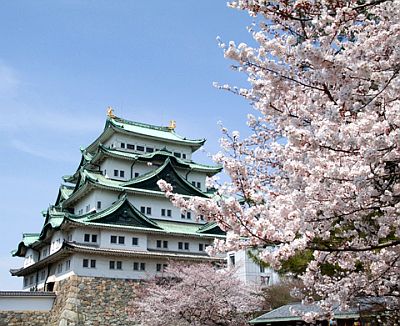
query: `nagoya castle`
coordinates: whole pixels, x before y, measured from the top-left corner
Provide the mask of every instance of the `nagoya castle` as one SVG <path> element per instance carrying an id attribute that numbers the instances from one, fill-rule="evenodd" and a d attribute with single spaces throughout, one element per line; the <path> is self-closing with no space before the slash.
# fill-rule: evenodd
<path id="1" fill-rule="evenodd" d="M 211 198 L 213 194 L 206 186 L 206 177 L 212 176 L 221 171 L 222 167 L 200 164 L 192 161 L 192 154 L 205 143 L 205 139 L 189 139 L 178 135 L 175 131 L 175 122 L 171 121 L 169 127 L 164 127 L 130 121 L 115 116 L 113 110 L 109 108 L 104 130 L 90 145 L 81 150 L 82 156 L 78 168 L 73 174 L 64 176 L 55 202 L 43 214 L 44 221 L 40 233 L 25 233 L 13 255 L 24 258 L 23 267 L 11 271 L 12 275 L 22 277 L 24 290 L 54 291 L 55 284 L 72 276 L 132 280 L 146 279 L 162 273 L 169 261 L 204 262 L 224 262 L 221 257 L 209 257 L 204 250 L 216 238 L 224 238 L 226 234 L 214 223 L 208 223 L 203 216 L 196 216 L 194 212 L 181 210 L 173 206 L 156 184 L 161 178 L 171 184 L 175 192 L 187 198 L 194 196 Z"/>

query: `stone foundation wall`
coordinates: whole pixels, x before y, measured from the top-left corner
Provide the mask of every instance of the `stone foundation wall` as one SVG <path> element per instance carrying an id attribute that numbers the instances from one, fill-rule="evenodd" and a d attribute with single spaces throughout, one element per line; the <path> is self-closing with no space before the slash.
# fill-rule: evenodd
<path id="1" fill-rule="evenodd" d="M 74 325 L 81 326 L 130 325 L 127 309 L 129 303 L 134 297 L 135 289 L 138 285 L 137 281 L 130 280 L 73 276 L 65 280 L 56 283 L 55 290 L 57 297 L 50 313 L 50 317 L 48 325 L 57 326 L 70 326 Z"/>
<path id="2" fill-rule="evenodd" d="M 72 276 L 67 279 L 56 283 L 54 290 L 57 296 L 51 311 L 47 312 L 35 311 L 0 311 L 0 326 L 109 326 L 119 325 L 124 326 L 133 324 L 129 319 L 127 308 L 130 302 L 135 297 L 135 290 L 138 286 L 137 281 L 120 279 L 86 277 Z"/>
<path id="3" fill-rule="evenodd" d="M 49 320 L 50 316 L 50 312 L 43 312 L 25 311 L 27 312 L 21 311 L 16 312 L 14 311 L 0 311 L 0 326 L 39 326 L 48 325 Z"/>

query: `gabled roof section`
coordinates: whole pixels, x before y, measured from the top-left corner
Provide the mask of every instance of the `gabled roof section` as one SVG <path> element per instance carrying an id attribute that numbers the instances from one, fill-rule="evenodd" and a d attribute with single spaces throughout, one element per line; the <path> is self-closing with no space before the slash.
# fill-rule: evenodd
<path id="1" fill-rule="evenodd" d="M 21 242 L 18 244 L 18 248 L 16 250 L 12 251 L 12 256 L 24 257 L 26 249 L 32 244 L 39 240 L 40 233 L 23 233 L 23 237 Z"/>
<path id="2" fill-rule="evenodd" d="M 136 188 L 157 191 L 161 191 L 157 183 L 161 178 L 172 185 L 175 193 L 188 196 L 192 196 L 207 197 L 206 195 L 183 178 L 177 173 L 172 163 L 170 158 L 167 158 L 162 166 L 157 169 L 132 180 L 124 183 L 123 187 L 128 188 Z"/>
<path id="3" fill-rule="evenodd" d="M 66 199 L 73 193 L 75 187 L 66 185 L 61 185 L 59 189 L 58 195 L 55 203 L 56 207 L 58 205 Z"/>
<path id="4" fill-rule="evenodd" d="M 127 134 L 135 135 L 148 138 L 159 139 L 159 140 L 191 146 L 195 150 L 201 147 L 205 143 L 205 139 L 188 139 L 177 134 L 172 128 L 147 124 L 131 121 L 116 117 L 113 118 L 109 117 L 106 122 L 105 127 L 101 135 L 91 144 L 86 148 L 87 152 L 91 153 L 95 152 L 98 145 L 105 142 L 115 132 L 121 132 Z"/>
<path id="5" fill-rule="evenodd" d="M 156 229 L 161 229 L 157 224 L 149 219 L 143 214 L 134 207 L 129 201 L 125 193 L 122 198 L 106 209 L 102 211 L 94 213 L 88 214 L 78 218 L 74 217 L 70 217 L 69 219 L 74 221 L 87 222 L 91 222 L 109 224 L 125 225 L 130 226 L 145 228 Z"/>
<path id="6" fill-rule="evenodd" d="M 217 223 L 213 222 L 209 222 L 201 227 L 197 232 L 200 233 L 210 234 L 219 235 L 227 235 L 225 234 L 227 233 L 220 229 L 220 228 Z"/>

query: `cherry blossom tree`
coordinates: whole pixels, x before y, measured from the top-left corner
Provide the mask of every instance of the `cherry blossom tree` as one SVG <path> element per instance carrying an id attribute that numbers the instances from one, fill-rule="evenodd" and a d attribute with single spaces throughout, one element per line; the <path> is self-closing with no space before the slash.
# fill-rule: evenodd
<path id="1" fill-rule="evenodd" d="M 226 241 L 216 241 L 213 251 L 222 251 L 253 247 L 259 248 L 259 257 L 277 270 L 283 263 L 299 254 L 310 253 L 302 279 L 309 294 L 323 298 L 321 305 L 327 311 L 333 302 L 340 301 L 344 306 L 356 297 L 377 297 L 385 302 L 387 309 L 400 310 L 400 80 L 400 0 L 239 0 L 229 4 L 234 8 L 248 11 L 256 21 L 249 29 L 255 46 L 219 42 L 226 57 L 234 61 L 233 68 L 247 76 L 249 87 L 244 89 L 224 85 L 219 87 L 233 92 L 249 100 L 255 110 L 248 118 L 247 123 L 252 132 L 249 137 L 241 138 L 238 132 L 229 132 L 223 127 L 222 151 L 214 159 L 223 165 L 232 181 L 220 186 L 213 200 L 195 199 L 185 201 L 182 197 L 174 195 L 170 186 L 163 182 L 158 183 L 171 200 L 180 208 L 194 210 L 219 224 L 228 234 Z"/>
<path id="2" fill-rule="evenodd" d="M 210 326 L 215 325 L 225 326 L 232 325 L 248 325 L 247 321 L 250 313 L 260 308 L 262 301 L 258 292 L 245 286 L 234 275 L 234 270 L 218 270 L 211 265 L 203 264 L 186 265 L 174 263 L 168 266 L 163 277 L 158 277 L 146 283 L 130 307 L 130 314 L 134 320 L 142 325 L 162 326 L 167 325 L 175 325 L 179 326 L 190 325 Z"/>

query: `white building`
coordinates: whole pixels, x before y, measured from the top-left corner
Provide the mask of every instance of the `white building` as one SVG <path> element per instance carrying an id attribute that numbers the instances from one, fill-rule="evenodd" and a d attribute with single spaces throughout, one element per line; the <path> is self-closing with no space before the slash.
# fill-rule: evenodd
<path id="1" fill-rule="evenodd" d="M 224 263 L 222 257 L 209 257 L 204 250 L 216 238 L 224 238 L 226 234 L 214 223 L 207 223 L 202 216 L 195 216 L 194 212 L 183 212 L 178 208 L 174 207 L 157 185 L 158 180 L 163 179 L 172 184 L 175 192 L 188 198 L 192 196 L 210 197 L 214 194 L 206 188 L 205 179 L 221 171 L 221 167 L 199 164 L 192 161 L 192 154 L 204 144 L 205 140 L 190 140 L 175 133 L 175 126 L 163 127 L 129 121 L 115 117 L 110 110 L 104 130 L 96 140 L 82 151 L 82 158 L 77 170 L 73 175 L 63 177 L 64 183 L 60 187 L 56 202 L 44 213 L 44 223 L 40 233 L 25 233 L 13 255 L 25 258 L 23 268 L 11 271 L 12 275 L 23 277 L 23 289 L 40 290 L 52 290 L 55 282 L 73 275 L 131 279 L 145 279 L 161 273 L 170 260 Z M 239 276 L 246 281 L 246 274 L 251 271 L 249 280 L 258 282 L 262 279 L 254 273 L 254 268 L 260 268 L 252 262 L 246 260 L 242 268 L 238 267 Z"/>

